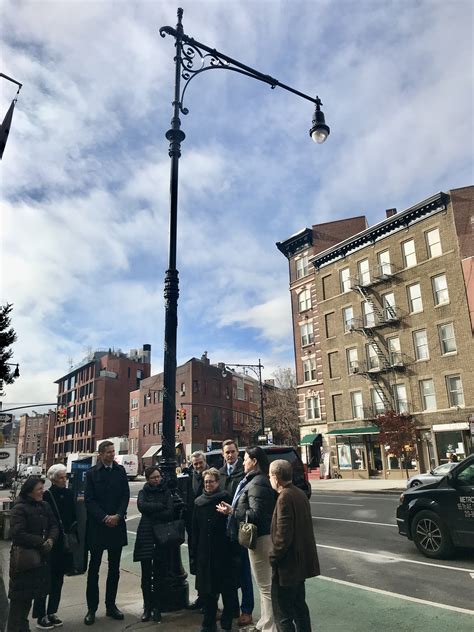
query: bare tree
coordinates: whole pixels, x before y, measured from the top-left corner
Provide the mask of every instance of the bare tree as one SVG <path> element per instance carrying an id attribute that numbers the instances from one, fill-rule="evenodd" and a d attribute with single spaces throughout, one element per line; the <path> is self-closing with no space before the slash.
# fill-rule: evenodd
<path id="1" fill-rule="evenodd" d="M 266 383 L 264 386 L 265 400 L 265 425 L 271 428 L 273 435 L 274 444 L 298 446 L 300 438 L 298 408 L 298 403 L 295 374 L 291 368 L 283 368 L 279 367 L 273 374 L 273 383 Z"/>

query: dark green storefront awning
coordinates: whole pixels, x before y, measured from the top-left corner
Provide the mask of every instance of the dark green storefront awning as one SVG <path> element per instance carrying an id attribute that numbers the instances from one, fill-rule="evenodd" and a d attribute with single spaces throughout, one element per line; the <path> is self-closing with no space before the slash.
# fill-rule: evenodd
<path id="1" fill-rule="evenodd" d="M 327 433 L 329 435 L 334 435 L 332 436 L 341 435 L 353 435 L 374 434 L 378 434 L 380 429 L 376 426 L 368 426 L 366 427 L 348 428 L 344 428 L 332 430 Z"/>
<path id="2" fill-rule="evenodd" d="M 308 434 L 303 437 L 300 442 L 300 446 L 305 445 L 312 445 L 312 444 L 317 437 L 319 435 L 315 434 Z"/>

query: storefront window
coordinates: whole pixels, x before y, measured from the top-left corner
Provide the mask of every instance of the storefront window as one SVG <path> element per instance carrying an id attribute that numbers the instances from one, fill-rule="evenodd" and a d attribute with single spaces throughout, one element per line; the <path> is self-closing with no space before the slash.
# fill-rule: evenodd
<path id="1" fill-rule="evenodd" d="M 365 453 L 364 449 L 363 444 L 351 444 L 352 468 L 358 470 L 366 469 L 365 460 Z"/>
<path id="2" fill-rule="evenodd" d="M 463 435 L 462 431 L 435 432 L 438 459 L 439 465 L 449 461 L 452 454 L 456 454 L 458 458 L 465 458 L 465 452 L 463 440 Z"/>
<path id="3" fill-rule="evenodd" d="M 351 466 L 351 454 L 350 447 L 349 443 L 337 444 L 338 456 L 339 468 L 342 470 L 348 470 L 352 469 Z"/>

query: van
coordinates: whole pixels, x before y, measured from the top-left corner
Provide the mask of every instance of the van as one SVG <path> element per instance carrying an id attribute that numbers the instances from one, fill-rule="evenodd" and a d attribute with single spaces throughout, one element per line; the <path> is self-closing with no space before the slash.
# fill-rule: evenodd
<path id="1" fill-rule="evenodd" d="M 138 473 L 138 459 L 137 455 L 133 454 L 126 454 L 122 455 L 116 455 L 114 460 L 118 464 L 124 467 L 126 473 L 129 480 L 134 480 Z"/>

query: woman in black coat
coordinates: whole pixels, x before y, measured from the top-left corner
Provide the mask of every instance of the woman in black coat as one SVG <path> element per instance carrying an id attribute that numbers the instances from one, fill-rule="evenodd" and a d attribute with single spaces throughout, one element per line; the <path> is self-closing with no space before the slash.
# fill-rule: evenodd
<path id="1" fill-rule="evenodd" d="M 51 483 L 51 487 L 44 492 L 43 498 L 51 507 L 59 526 L 59 536 L 52 548 L 50 561 L 51 577 L 51 589 L 46 607 L 46 596 L 35 599 L 33 609 L 33 616 L 37 618 L 40 629 L 49 629 L 62 625 L 62 621 L 57 615 L 65 573 L 70 572 L 73 568 L 73 554 L 64 551 L 64 542 L 63 531 L 68 533 L 76 526 L 76 512 L 73 492 L 66 487 L 67 481 L 67 468 L 61 464 L 55 464 L 48 469 L 47 476 Z"/>
<path id="2" fill-rule="evenodd" d="M 138 509 L 142 515 L 137 529 L 133 560 L 141 562 L 142 574 L 141 585 L 144 603 L 144 610 L 141 620 L 145 622 L 152 618 L 156 622 L 161 621 L 161 605 L 159 601 L 159 582 L 163 579 L 160 575 L 160 567 L 162 567 L 165 553 L 155 543 L 153 531 L 153 525 L 157 523 L 165 523 L 173 520 L 173 498 L 157 466 L 152 466 L 145 469 L 146 482 L 143 488 L 139 493 L 137 504 Z"/>
<path id="3" fill-rule="evenodd" d="M 272 488 L 268 476 L 269 464 L 267 455 L 259 446 L 247 448 L 244 457 L 244 469 L 245 475 L 237 488 L 231 505 L 223 502 L 218 508 L 219 512 L 230 517 L 229 522 L 229 532 L 232 539 L 237 539 L 239 522 L 247 521 L 257 526 L 257 543 L 255 548 L 249 550 L 249 558 L 253 576 L 260 592 L 261 616 L 256 626 L 261 632 L 278 632 L 274 622 L 271 598 L 272 571 L 269 560 L 270 551 L 272 547 L 271 538 L 271 523 L 276 501 L 276 494 Z"/>
<path id="4" fill-rule="evenodd" d="M 50 589 L 50 575 L 49 554 L 58 536 L 58 527 L 53 513 L 48 503 L 42 501 L 44 488 L 42 480 L 38 477 L 29 477 L 22 486 L 19 497 L 14 506 L 11 513 L 11 524 L 12 546 L 10 560 L 10 580 L 9 589 L 10 609 L 6 632 L 29 632 L 28 616 L 32 600 L 47 595 Z M 33 551 L 39 552 L 39 565 L 26 570 L 19 568 L 20 560 L 23 555 L 33 557 Z"/>
<path id="5" fill-rule="evenodd" d="M 204 615 L 201 632 L 214 632 L 216 628 L 216 616 L 219 594 L 222 594 L 223 604 L 223 611 L 221 617 L 221 629 L 231 631 L 234 606 L 238 602 L 236 577 L 238 577 L 238 554 L 235 546 L 227 536 L 227 518 L 215 510 L 221 502 L 229 503 L 231 498 L 227 491 L 220 491 L 220 472 L 215 468 L 210 468 L 203 473 L 204 483 L 204 491 L 201 496 L 196 498 L 193 516 L 192 558 L 192 565 L 196 575 L 196 589 L 203 603 Z"/>

